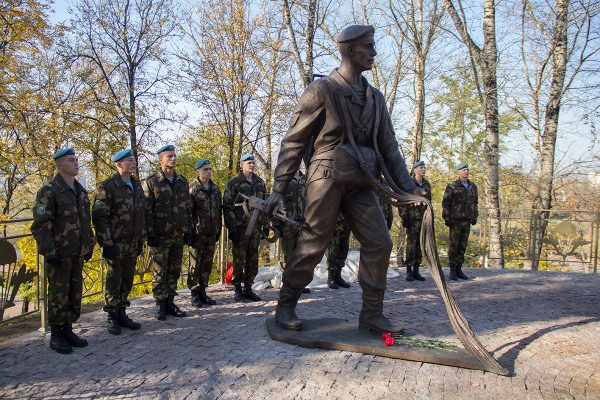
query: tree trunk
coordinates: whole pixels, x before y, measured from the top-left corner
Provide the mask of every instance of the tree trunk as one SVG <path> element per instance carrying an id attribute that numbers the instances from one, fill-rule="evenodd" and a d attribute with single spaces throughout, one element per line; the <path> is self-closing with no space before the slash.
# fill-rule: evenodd
<path id="1" fill-rule="evenodd" d="M 412 161 L 409 165 L 419 160 L 421 156 L 424 125 L 425 99 L 425 58 L 421 55 L 416 55 L 415 96 L 415 113 L 413 130 L 412 135 L 412 154 L 411 152 Z"/>

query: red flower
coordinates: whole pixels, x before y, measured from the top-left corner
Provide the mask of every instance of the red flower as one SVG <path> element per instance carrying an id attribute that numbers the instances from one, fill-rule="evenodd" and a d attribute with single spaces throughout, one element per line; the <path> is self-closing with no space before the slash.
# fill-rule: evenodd
<path id="1" fill-rule="evenodd" d="M 382 338 L 384 341 L 386 346 L 390 346 L 394 344 L 394 339 L 391 335 L 391 334 L 387 332 L 383 332 L 382 334 Z"/>

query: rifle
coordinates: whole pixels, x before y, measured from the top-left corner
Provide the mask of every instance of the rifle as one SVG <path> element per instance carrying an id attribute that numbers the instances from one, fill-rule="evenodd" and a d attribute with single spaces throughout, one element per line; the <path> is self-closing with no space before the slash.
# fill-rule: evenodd
<path id="1" fill-rule="evenodd" d="M 244 234 L 247 238 L 251 236 L 256 228 L 256 224 L 261 213 L 264 213 L 266 208 L 266 201 L 256 196 L 247 196 L 239 192 L 235 200 L 235 206 L 242 207 L 246 216 L 250 218 L 250 221 Z M 307 223 L 291 219 L 287 217 L 285 209 L 281 208 L 276 208 L 269 220 L 276 219 L 281 221 L 290 226 L 299 228 L 314 236 L 318 236 Z M 261 236 L 270 242 L 275 242 L 280 236 L 279 231 L 269 222 L 268 228 L 269 232 L 276 232 L 276 234 L 273 238 L 269 238 L 269 236 L 261 231 Z"/>

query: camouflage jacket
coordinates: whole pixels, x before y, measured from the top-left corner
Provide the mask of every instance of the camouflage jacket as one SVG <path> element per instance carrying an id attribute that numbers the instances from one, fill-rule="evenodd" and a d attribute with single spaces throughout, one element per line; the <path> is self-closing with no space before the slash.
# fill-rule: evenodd
<path id="1" fill-rule="evenodd" d="M 140 182 L 132 177 L 131 181 L 134 191 L 124 182 L 119 174 L 115 173 L 112 177 L 102 182 L 98 187 L 92 211 L 92 218 L 98 242 L 103 247 L 113 246 L 117 243 L 135 243 L 145 240 L 145 197 Z"/>
<path id="2" fill-rule="evenodd" d="M 252 183 L 250 183 L 240 170 L 237 176 L 230 179 L 225 190 L 223 197 L 223 211 L 225 224 L 228 230 L 233 231 L 240 231 L 248 225 L 249 219 L 245 214 L 242 207 L 236 207 L 235 203 L 238 192 L 248 196 L 255 196 L 265 200 L 266 196 L 266 187 L 264 181 L 256 174 L 252 173 Z M 264 224 L 266 221 L 263 215 L 258 224 Z"/>
<path id="3" fill-rule="evenodd" d="M 38 191 L 33 209 L 33 222 L 31 228 L 32 233 L 37 243 L 39 252 L 46 257 L 68 257 L 83 256 L 92 251 L 95 243 L 90 220 L 90 204 L 87 192 L 76 179 L 74 182 L 75 194 L 59 173 L 50 182 L 46 184 Z"/>
<path id="4" fill-rule="evenodd" d="M 468 189 L 465 188 L 459 179 L 446 186 L 442 202 L 442 216 L 445 221 L 468 221 L 472 222 L 477 220 L 478 214 L 478 199 L 477 186 L 469 180 L 468 183 Z"/>
<path id="5" fill-rule="evenodd" d="M 145 214 L 147 237 L 172 238 L 181 237 L 186 233 L 192 233 L 191 218 L 191 202 L 189 194 L 189 186 L 186 178 L 176 173 L 174 174 L 172 183 L 167 179 L 162 170 L 160 170 L 147 178 L 145 182 L 144 188 L 146 196 L 146 207 Z"/>
<path id="6" fill-rule="evenodd" d="M 400 209 L 400 215 L 402 219 L 405 224 L 411 224 L 415 221 L 422 221 L 426 208 L 425 204 L 418 206 L 414 206 L 404 207 Z M 431 201 L 432 197 L 431 192 L 431 186 L 429 182 L 424 178 L 421 186 L 420 187 L 426 191 L 426 198 Z M 412 179 L 417 186 L 419 186 L 414 176 Z"/>
<path id="7" fill-rule="evenodd" d="M 190 188 L 190 192 L 192 208 L 193 233 L 196 235 L 209 235 L 215 238 L 215 242 L 219 238 L 222 227 L 222 197 L 220 189 L 215 185 L 213 181 L 209 181 L 209 188 L 207 189 L 203 186 L 199 179 L 195 179 L 192 183 Z"/>

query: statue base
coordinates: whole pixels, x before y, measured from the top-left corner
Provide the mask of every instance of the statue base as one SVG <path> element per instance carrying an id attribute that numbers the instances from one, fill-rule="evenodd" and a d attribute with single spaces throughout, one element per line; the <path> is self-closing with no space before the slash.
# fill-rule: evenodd
<path id="1" fill-rule="evenodd" d="M 385 346 L 380 334 L 359 329 L 357 322 L 351 323 L 345 320 L 331 318 L 325 319 L 315 319 L 303 320 L 303 330 L 299 331 L 288 330 L 281 328 L 273 318 L 269 318 L 266 322 L 268 332 L 271 339 L 310 348 L 320 348 L 347 351 L 384 357 L 444 365 L 477 370 L 486 370 L 479 360 L 462 348 L 454 346 L 442 348 L 429 348 L 394 344 L 390 346 Z"/>

